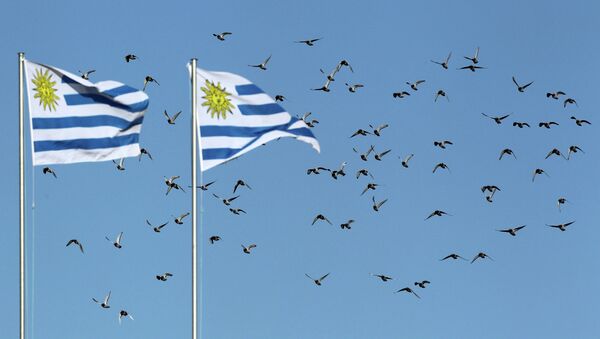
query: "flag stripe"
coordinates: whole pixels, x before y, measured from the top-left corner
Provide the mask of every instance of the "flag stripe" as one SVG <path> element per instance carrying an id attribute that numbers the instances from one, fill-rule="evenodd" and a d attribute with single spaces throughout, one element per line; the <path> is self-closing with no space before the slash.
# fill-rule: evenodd
<path id="1" fill-rule="evenodd" d="M 102 93 L 110 96 L 114 98 L 115 97 L 126 94 L 132 93 L 139 92 L 139 90 L 129 86 L 125 85 L 118 87 L 102 92 Z"/>
<path id="2" fill-rule="evenodd" d="M 63 96 L 66 103 L 71 106 L 76 105 L 99 104 L 109 105 L 109 106 L 121 109 L 129 112 L 136 113 L 145 110 L 149 104 L 149 100 L 145 100 L 140 102 L 127 105 L 117 102 L 112 99 L 105 96 L 101 94 L 68 94 Z"/>
<path id="3" fill-rule="evenodd" d="M 257 105 L 238 105 L 239 112 L 244 115 L 267 115 L 285 112 L 285 110 L 279 104 L 275 103 L 267 103 L 269 104 Z"/>
<path id="4" fill-rule="evenodd" d="M 49 118 L 32 118 L 32 123 L 33 129 L 58 129 L 67 128 L 108 126 L 118 128 L 122 130 L 128 129 L 143 122 L 143 116 L 141 116 L 132 121 L 117 117 L 108 115 L 95 115 L 97 116 L 81 117 Z"/>
<path id="5" fill-rule="evenodd" d="M 244 85 L 237 85 L 235 88 L 238 95 L 250 95 L 264 93 L 264 91 L 257 86 L 253 84 L 246 84 Z"/>
<path id="6" fill-rule="evenodd" d="M 89 138 L 85 139 L 61 140 L 54 140 L 34 141 L 34 147 L 36 152 L 53 151 L 72 149 L 82 149 L 86 150 L 95 149 L 111 148 L 138 143 L 139 139 L 139 133 L 132 134 L 110 138 L 99 138 L 93 139 Z"/>

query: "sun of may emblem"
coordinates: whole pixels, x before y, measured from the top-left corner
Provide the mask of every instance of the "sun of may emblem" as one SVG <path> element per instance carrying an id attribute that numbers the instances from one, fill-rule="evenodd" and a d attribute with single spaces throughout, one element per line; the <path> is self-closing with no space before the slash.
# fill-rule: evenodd
<path id="1" fill-rule="evenodd" d="M 228 97 L 232 94 L 225 91 L 225 88 L 221 88 L 221 84 L 219 83 L 215 84 L 206 80 L 205 86 L 200 89 L 206 94 L 202 98 L 206 100 L 201 106 L 207 106 L 207 111 L 211 116 L 211 118 L 217 117 L 217 120 L 221 118 L 226 119 L 227 115 L 227 112 L 232 113 L 231 111 L 234 106 Z"/>
<path id="2" fill-rule="evenodd" d="M 44 110 L 49 109 L 50 111 L 55 110 L 58 103 L 57 101 L 59 98 L 56 94 L 56 90 L 53 86 L 57 83 L 52 80 L 52 74 L 49 74 L 49 70 L 47 68 L 44 72 L 37 68 L 35 75 L 32 81 L 35 86 L 34 91 L 38 92 L 34 96 L 34 98 L 39 99 L 39 105 L 43 107 Z"/>

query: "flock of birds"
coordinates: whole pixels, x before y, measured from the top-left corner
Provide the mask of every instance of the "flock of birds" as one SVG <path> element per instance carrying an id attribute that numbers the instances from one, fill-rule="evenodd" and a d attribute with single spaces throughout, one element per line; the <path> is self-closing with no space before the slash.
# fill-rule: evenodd
<path id="1" fill-rule="evenodd" d="M 373 174 L 366 166 L 370 160 L 381 162 L 390 157 L 391 149 L 370 144 L 363 149 L 355 146 L 352 150 L 366 167 L 356 169 L 354 177 L 358 180 L 366 177 L 369 181 L 362 190 L 360 196 L 376 191 L 380 184 L 375 182 Z M 233 183 L 231 195 L 216 194 L 211 192 L 213 197 L 221 202 L 234 215 L 247 214 L 246 210 L 234 205 L 239 197 L 240 190 L 252 190 L 251 186 L 241 178 Z M 346 69 L 354 73 L 353 67 L 345 59 L 338 62 L 331 71 L 318 70 L 324 75 L 324 84 L 320 87 L 311 88 L 311 90 L 330 93 L 339 73 Z M 305 174 L 310 176 L 328 173 L 334 181 L 345 177 L 348 163 L 344 160 L 337 169 L 320 166 L 308 168 Z M 359 128 L 349 135 L 350 139 L 364 138 L 368 136 L 380 137 L 389 128 L 388 124 Z M 391 98 L 404 100 L 420 91 L 426 80 L 406 81 L 409 88 L 393 92 Z M 578 145 L 571 145 L 565 153 L 554 147 L 544 158 L 559 157 L 569 161 L 574 154 L 585 153 Z M 561 90 L 547 92 L 546 97 L 551 100 L 561 100 L 564 108 L 574 105 L 578 107 L 577 101 Z M 418 280 L 407 286 L 397 289 L 395 293 L 408 293 L 420 298 L 415 289 L 425 289 L 431 282 L 427 280 Z M 456 253 L 451 253 L 438 260 L 460 260 L 473 262 L 485 259 L 494 260 L 486 253 L 481 251 L 468 259 Z M 472 56 L 463 56 L 470 63 L 456 69 L 460 70 L 480 71 L 487 69 L 479 64 L 479 47 Z M 179 176 L 164 177 L 165 195 L 169 195 L 174 191 L 186 192 L 178 180 Z M 500 192 L 501 188 L 495 185 L 485 185 L 480 188 L 487 202 L 492 203 L 496 193 Z M 481 113 L 482 117 L 490 120 L 496 125 L 504 124 L 511 114 L 506 114 L 497 116 Z M 526 93 L 534 81 L 520 83 L 513 75 L 512 80 L 518 93 Z M 518 225 L 496 231 L 515 237 L 527 226 Z M 388 198 L 379 200 L 371 195 L 372 211 L 378 212 L 384 208 Z M 123 231 L 113 237 L 105 237 L 118 250 L 123 247 Z M 409 169 L 415 153 L 398 156 L 402 168 Z M 91 299 L 103 309 L 110 309 L 111 290 L 103 299 Z M 452 215 L 448 212 L 436 209 L 425 217 L 423 221 Z M 155 224 L 146 219 L 146 224 L 153 232 L 160 233 L 170 222 Z M 305 276 L 317 286 L 322 286 L 331 273 L 315 278 L 305 272 Z M 310 128 L 315 128 L 319 121 L 310 117 L 313 113 L 309 112 L 300 117 Z M 442 150 L 455 145 L 451 140 L 435 140 L 432 145 Z M 441 162 L 433 166 L 432 173 L 437 175 L 441 171 L 452 172 L 448 164 Z M 171 115 L 165 110 L 163 114 L 168 125 L 175 125 L 181 110 Z M 444 70 L 449 70 L 452 53 L 441 61 L 430 60 Z M 322 213 L 318 213 L 312 220 L 311 225 L 324 222 L 333 225 L 332 221 Z M 506 148 L 500 151 L 498 160 L 502 160 L 506 157 L 518 158 L 512 149 Z M 547 226 L 565 232 L 575 221 L 556 224 L 547 224 Z M 266 72 L 271 55 L 260 63 L 247 65 Z M 365 85 L 358 83 L 345 83 L 347 90 L 351 93 L 356 93 Z M 85 253 L 83 244 L 77 239 L 70 239 L 65 246 L 76 246 L 81 253 Z M 434 102 L 441 98 L 451 101 L 444 88 L 434 92 Z M 166 282 L 174 275 L 169 272 L 162 272 L 155 275 L 156 280 Z M 532 172 L 532 183 L 540 175 L 550 176 L 543 168 L 535 168 Z M 549 129 L 560 124 L 554 121 L 543 121 L 538 123 L 538 127 Z M 249 255 L 258 244 L 241 244 L 242 252 Z M 592 124 L 587 120 L 571 116 L 570 118 L 579 127 Z M 190 189 L 211 190 L 216 181 L 211 181 Z M 342 230 L 351 230 L 355 219 L 349 219 L 339 225 Z M 152 154 L 143 147 L 137 161 L 141 161 L 145 157 L 153 161 Z M 182 225 L 189 212 L 172 217 L 175 224 Z M 218 41 L 225 41 L 232 32 L 224 32 L 212 34 Z M 323 38 L 294 41 L 312 47 Z M 381 273 L 370 275 L 385 283 L 394 278 Z M 119 323 L 125 318 L 133 319 L 132 315 L 122 308 L 118 314 Z M 519 128 L 532 128 L 528 122 L 513 121 L 511 126 Z M 151 75 L 144 77 L 144 92 L 150 83 L 159 84 Z M 118 171 L 125 171 L 125 158 L 118 161 L 113 161 Z M 50 167 L 46 167 L 41 171 L 58 179 L 56 171 Z M 559 197 L 556 202 L 559 212 L 568 200 L 564 197 Z M 207 239 L 211 245 L 221 241 L 220 235 L 212 235 Z M 133 54 L 128 54 L 124 58 L 127 63 L 135 61 L 139 58 Z M 95 69 L 79 73 L 83 79 L 88 79 Z M 275 101 L 286 101 L 285 96 L 279 94 L 275 96 Z"/>

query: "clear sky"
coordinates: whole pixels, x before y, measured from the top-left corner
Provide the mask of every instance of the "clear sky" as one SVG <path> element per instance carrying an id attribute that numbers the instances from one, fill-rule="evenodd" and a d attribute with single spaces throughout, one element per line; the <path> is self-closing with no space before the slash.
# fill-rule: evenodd
<path id="1" fill-rule="evenodd" d="M 251 185 L 234 204 L 249 213 L 237 217 L 209 194 L 202 197 L 202 333 L 208 338 L 597 338 L 600 298 L 598 206 L 599 198 L 596 103 L 598 71 L 598 4 L 591 1 L 387 1 L 365 2 L 333 1 L 118 1 L 12 1 L 1 4 L 0 92 L 5 114 L 0 135 L 4 153 L 0 174 L 4 180 L 1 214 L 4 228 L 0 242 L 0 326 L 3 338 L 18 338 L 18 223 L 17 52 L 24 51 L 28 59 L 72 71 L 95 69 L 91 81 L 116 80 L 141 89 L 145 75 L 153 75 L 161 84 L 148 88 L 151 103 L 142 129 L 141 142 L 152 153 L 155 161 L 127 159 L 122 173 L 110 162 L 54 166 L 59 179 L 42 174 L 27 157 L 28 327 L 34 338 L 190 338 L 191 328 L 191 231 L 189 219 L 177 226 L 170 217 L 190 210 L 190 193 L 173 192 L 166 197 L 163 176 L 182 175 L 181 183 L 190 183 L 190 90 L 186 62 L 197 56 L 201 68 L 239 73 L 272 94 L 286 95 L 285 109 L 297 115 L 310 111 L 320 122 L 314 130 L 323 150 L 319 155 L 306 144 L 289 139 L 271 143 L 229 163 L 204 172 L 204 181 L 217 180 L 209 192 L 229 196 L 236 180 L 242 178 Z M 342 59 L 348 59 L 355 72 L 340 71 L 330 93 L 309 91 L 324 84 L 319 68 L 331 70 Z M 329 175 L 306 176 L 306 168 L 322 165 L 333 169 L 346 160 L 348 176 L 335 181 Z M 371 144 L 391 151 L 382 162 L 362 162 L 352 148 L 364 150 Z M 368 181 L 378 182 L 375 199 L 390 198 L 378 214 L 371 209 L 371 193 L 359 196 Z M 388 122 L 382 136 L 347 138 L 357 129 Z M 439 262 L 452 251 L 470 259 L 482 250 L 495 260 Z M 554 146 L 565 153 L 571 144 L 584 149 L 568 161 L 558 157 L 544 158 Z M 545 92 L 561 90 L 577 100 L 578 108 L 545 97 Z M 481 72 L 459 71 L 479 45 Z M 426 289 L 416 289 L 421 298 L 394 291 L 424 279 L 432 282 Z M 494 184 L 502 189 L 487 203 L 479 187 Z M 174 127 L 167 124 L 161 111 L 184 111 Z M 123 231 L 123 249 L 116 249 L 103 238 Z M 159 235 L 145 225 L 146 217 L 153 222 L 172 221 Z M 521 224 L 528 225 L 515 238 L 495 230 Z M 90 299 L 102 298 L 110 289 L 112 309 L 103 310 Z M 247 67 L 273 54 L 267 72 Z M 64 244 L 77 237 L 87 249 L 84 255 Z M 512 115 L 500 126 L 480 113 Z M 334 224 L 309 225 L 317 213 L 324 213 Z M 522 82 L 536 81 L 523 93 L 517 92 L 511 76 Z M 117 324 L 119 309 L 128 310 L 136 320 Z M 577 220 L 565 233 L 544 226 Z M 429 61 L 442 59 L 452 50 L 449 71 Z M 319 276 L 331 272 L 321 287 L 315 285 L 303 275 Z M 314 47 L 295 44 L 294 40 L 323 37 Z M 366 166 L 376 178 L 354 178 L 355 171 Z M 431 173 L 437 162 L 446 162 L 453 172 Z M 401 167 L 398 157 L 415 153 L 408 170 Z M 511 147 L 518 158 L 498 159 L 499 151 Z M 343 82 L 365 84 L 357 93 L 348 93 Z M 423 221 L 436 208 L 453 215 Z M 549 130 L 536 127 L 538 122 L 552 120 L 561 124 Z M 444 151 L 433 146 L 434 139 L 455 142 Z M 577 127 L 570 116 L 591 120 L 592 126 Z M 445 89 L 450 100 L 433 101 L 437 89 Z M 539 166 L 550 174 L 531 181 L 533 170 Z M 258 244 L 251 255 L 243 254 L 239 244 Z M 167 282 L 156 281 L 155 275 L 169 271 L 175 275 Z M 233 31 L 224 43 L 215 39 L 211 33 Z M 408 99 L 392 99 L 392 92 L 410 90 Z M 387 274 L 394 279 L 384 284 L 369 273 Z M 426 79 L 415 93 L 404 83 Z M 562 196 L 571 201 L 559 212 L 555 201 Z M 338 224 L 355 218 L 352 230 L 341 230 Z M 513 121 L 528 121 L 532 127 L 520 129 L 511 126 Z M 140 58 L 127 65 L 122 57 L 131 52 Z M 219 235 L 223 241 L 209 246 L 208 236 Z"/>

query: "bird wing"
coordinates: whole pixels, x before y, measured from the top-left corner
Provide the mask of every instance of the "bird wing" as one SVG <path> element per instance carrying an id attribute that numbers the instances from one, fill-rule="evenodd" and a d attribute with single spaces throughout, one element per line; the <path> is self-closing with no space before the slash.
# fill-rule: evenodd
<path id="1" fill-rule="evenodd" d="M 530 82 L 523 86 L 521 87 L 524 89 L 528 87 L 532 84 L 533 84 L 533 80 L 532 82 Z"/>
<path id="2" fill-rule="evenodd" d="M 265 67 L 270 60 L 272 55 L 270 55 L 263 63 L 263 64 Z"/>
<path id="3" fill-rule="evenodd" d="M 520 86 L 517 82 L 514 76 L 512 78 L 513 83 L 518 87 L 520 87 Z"/>
<path id="4" fill-rule="evenodd" d="M 327 279 L 327 276 L 331 273 L 328 273 L 326 274 L 318 279 L 320 280 L 318 281 L 321 281 L 325 279 L 326 277 Z"/>
<path id="5" fill-rule="evenodd" d="M 107 296 L 106 296 L 104 300 L 104 304 L 108 304 L 108 302 L 111 296 L 111 292 L 110 290 Z"/>
<path id="6" fill-rule="evenodd" d="M 327 222 L 331 225 L 332 225 L 331 221 L 326 217 L 324 215 L 324 220 Z"/>
<path id="7" fill-rule="evenodd" d="M 522 225 L 522 226 L 515 227 L 516 232 L 517 231 L 526 227 L 526 225 Z"/>
<path id="8" fill-rule="evenodd" d="M 379 208 L 385 203 L 389 200 L 388 199 L 384 199 L 384 200 L 380 202 L 377 204 L 377 208 Z"/>
<path id="9" fill-rule="evenodd" d="M 476 49 L 474 60 L 475 59 L 477 59 L 478 58 L 479 48 L 478 46 Z"/>
<path id="10" fill-rule="evenodd" d="M 182 111 L 180 111 L 176 113 L 172 118 L 173 121 L 175 121 L 179 115 L 180 115 Z"/>
<path id="11" fill-rule="evenodd" d="M 233 192 L 234 193 L 235 193 L 237 189 L 240 184 L 241 183 L 237 182 L 234 187 Z"/>
<path id="12" fill-rule="evenodd" d="M 310 276 L 309 275 L 305 273 L 305 276 L 314 281 L 315 279 Z"/>
<path id="13" fill-rule="evenodd" d="M 411 154 L 407 156 L 404 160 L 404 162 L 408 162 L 414 155 L 415 154 Z"/>
<path id="14" fill-rule="evenodd" d="M 447 57 L 445 61 L 447 64 L 450 59 L 452 54 L 452 53 L 453 52 L 450 52 Z"/>
<path id="15" fill-rule="evenodd" d="M 502 120 L 510 116 L 512 114 L 509 114 L 505 115 L 501 117 L 499 117 L 499 120 Z"/>
<path id="16" fill-rule="evenodd" d="M 484 113 L 481 113 L 482 115 L 491 119 L 492 119 L 494 118 Z"/>
<path id="17" fill-rule="evenodd" d="M 116 239 L 116 243 L 120 244 L 123 234 L 123 232 L 120 232 Z"/>
<path id="18" fill-rule="evenodd" d="M 240 197 L 240 195 L 236 195 L 238 196 L 235 196 L 231 198 L 227 199 L 227 200 L 231 202 L 232 201 L 233 201 L 238 198 Z"/>

